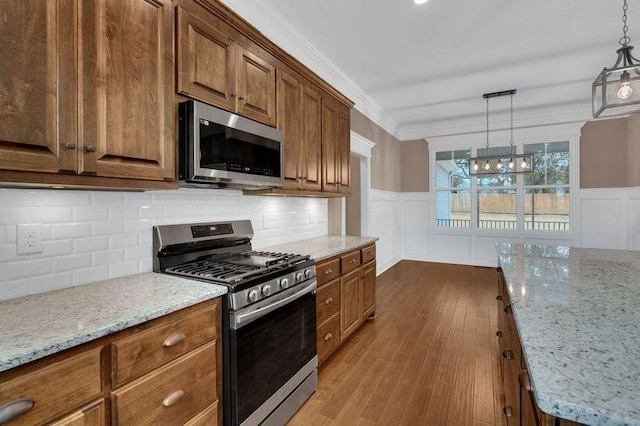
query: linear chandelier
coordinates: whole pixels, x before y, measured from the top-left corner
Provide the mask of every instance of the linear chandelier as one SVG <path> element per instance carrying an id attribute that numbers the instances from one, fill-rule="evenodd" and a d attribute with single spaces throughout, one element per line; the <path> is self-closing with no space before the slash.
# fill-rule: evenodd
<path id="1" fill-rule="evenodd" d="M 618 57 L 616 63 L 610 68 L 604 68 L 592 84 L 593 117 L 604 117 L 631 113 L 640 111 L 640 61 L 633 57 L 631 53 L 633 46 L 628 44 L 632 41 L 628 35 L 627 16 L 628 5 L 627 0 L 623 1 L 623 36 L 618 40 L 621 47 L 616 50 Z"/>
<path id="2" fill-rule="evenodd" d="M 515 146 L 513 136 L 513 97 L 517 91 L 517 89 L 502 91 L 483 94 L 486 104 L 486 146 L 485 155 L 470 158 L 469 163 L 469 176 L 488 175 L 507 175 L 532 172 L 534 168 L 534 158 L 533 154 L 517 154 L 517 149 Z M 490 155 L 489 132 L 489 101 L 494 97 L 510 96 L 510 140 L 509 153 L 496 155 Z"/>

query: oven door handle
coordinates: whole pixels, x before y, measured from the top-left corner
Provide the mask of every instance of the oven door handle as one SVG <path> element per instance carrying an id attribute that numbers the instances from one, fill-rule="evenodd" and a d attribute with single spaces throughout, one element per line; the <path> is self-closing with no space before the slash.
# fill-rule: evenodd
<path id="1" fill-rule="evenodd" d="M 316 291 L 317 283 L 315 280 L 314 282 L 294 293 L 289 296 L 262 307 L 251 310 L 245 313 L 236 313 L 232 314 L 232 323 L 231 325 L 233 329 L 238 329 L 258 318 L 268 314 L 289 303 L 309 293 Z"/>

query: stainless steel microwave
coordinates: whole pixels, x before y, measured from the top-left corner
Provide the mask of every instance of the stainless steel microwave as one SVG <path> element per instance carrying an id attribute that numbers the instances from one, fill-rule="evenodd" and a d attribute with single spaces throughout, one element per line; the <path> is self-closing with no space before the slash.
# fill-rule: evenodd
<path id="1" fill-rule="evenodd" d="M 279 187 L 283 186 L 283 133 L 279 130 L 206 104 L 195 101 L 187 101 L 179 104 L 179 178 L 183 186 L 233 187 L 246 188 Z"/>

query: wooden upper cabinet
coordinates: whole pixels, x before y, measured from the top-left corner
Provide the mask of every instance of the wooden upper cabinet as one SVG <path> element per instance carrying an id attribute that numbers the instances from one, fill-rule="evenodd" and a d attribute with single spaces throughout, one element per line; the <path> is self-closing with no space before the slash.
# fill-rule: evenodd
<path id="1" fill-rule="evenodd" d="M 232 38 L 233 32 L 216 17 L 209 12 L 192 4 L 188 9 L 179 6 L 177 10 L 178 18 L 177 38 L 178 60 L 178 91 L 182 94 L 236 113 L 272 126 L 276 126 L 276 69 L 271 63 L 243 47 Z"/>
<path id="2" fill-rule="evenodd" d="M 78 137 L 76 122 L 77 106 L 75 81 L 77 74 L 77 67 L 74 61 L 77 42 L 75 30 L 76 2 L 72 0 L 61 1 L 39 0 L 26 1 L 20 0 L 1 0 L 0 13 L 2 20 L 0 27 L 0 169 L 57 173 L 62 170 L 75 171 L 77 166 L 76 149 L 65 150 L 64 146 L 68 141 L 75 149 Z"/>
<path id="3" fill-rule="evenodd" d="M 336 145 L 337 123 L 338 117 L 337 107 L 333 102 L 323 99 L 322 106 L 322 190 L 325 192 L 339 192 L 339 182 L 338 171 L 336 161 L 338 149 Z"/>
<path id="4" fill-rule="evenodd" d="M 234 43 L 231 39 L 208 23 L 204 17 L 186 10 L 181 7 L 177 7 L 177 39 L 178 53 L 177 57 L 178 67 L 178 91 L 191 97 L 228 110 L 235 110 L 235 77 L 235 60 L 236 62 Z"/>
<path id="5" fill-rule="evenodd" d="M 338 178 L 338 192 L 345 194 L 350 194 L 350 111 L 345 107 L 340 106 L 337 115 L 336 140 L 336 166 Z"/>
<path id="6" fill-rule="evenodd" d="M 288 189 L 321 191 L 321 142 L 320 138 L 321 112 L 321 98 L 316 92 L 282 70 L 278 70 L 277 105 L 278 129 L 282 130 L 284 135 L 284 188 Z"/>
<path id="7" fill-rule="evenodd" d="M 173 69 L 173 6 L 170 0 L 83 0 L 82 5 L 82 30 L 83 40 L 81 58 L 83 72 L 81 79 L 83 109 L 81 119 L 83 131 L 82 160 L 79 172 L 101 176 L 160 180 L 174 178 L 174 150 L 175 145 L 173 127 L 174 78 Z"/>
<path id="8" fill-rule="evenodd" d="M 320 191 L 322 188 L 322 163 L 321 156 L 322 152 L 321 143 L 321 99 L 319 93 L 308 87 L 303 87 L 302 95 L 303 127 L 303 135 L 302 139 L 304 146 L 302 158 L 303 176 L 303 188 L 309 190 Z"/>

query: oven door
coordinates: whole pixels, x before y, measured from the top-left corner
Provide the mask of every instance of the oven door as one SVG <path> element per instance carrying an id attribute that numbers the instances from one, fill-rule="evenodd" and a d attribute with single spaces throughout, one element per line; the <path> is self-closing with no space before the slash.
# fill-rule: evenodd
<path id="1" fill-rule="evenodd" d="M 317 364 L 316 329 L 316 281 L 301 284 L 266 300 L 230 314 L 230 334 L 229 338 L 230 362 L 230 378 L 231 418 L 230 424 L 237 425 L 245 424 L 250 425 L 260 423 L 284 401 L 303 381 L 316 372 Z"/>

